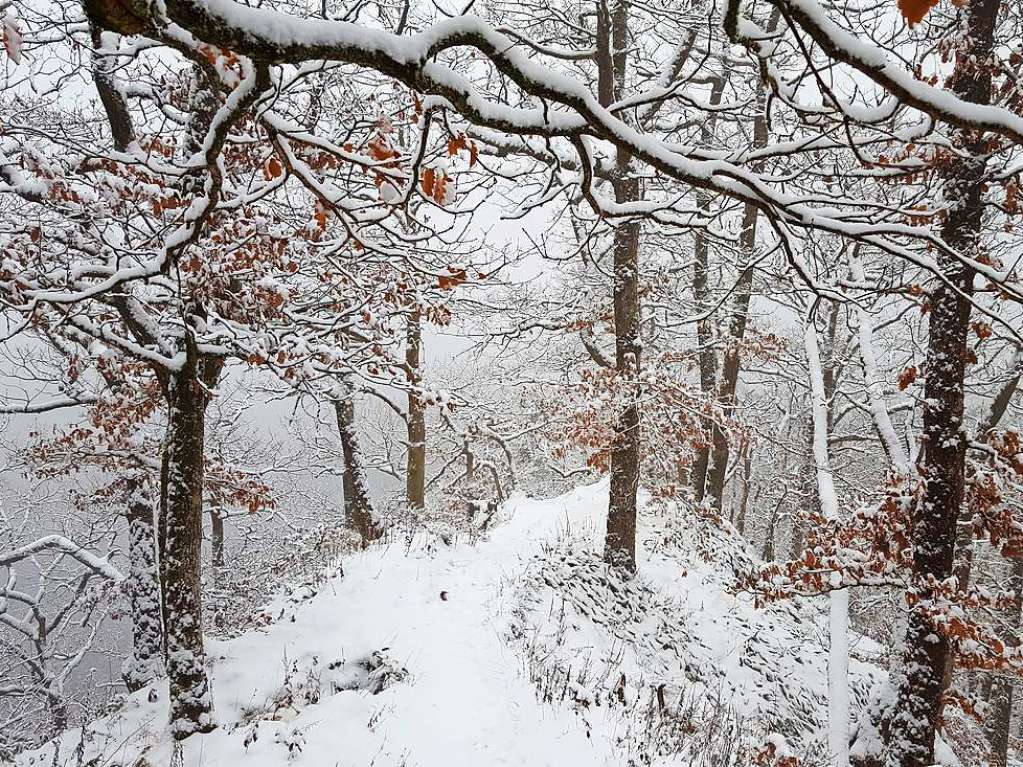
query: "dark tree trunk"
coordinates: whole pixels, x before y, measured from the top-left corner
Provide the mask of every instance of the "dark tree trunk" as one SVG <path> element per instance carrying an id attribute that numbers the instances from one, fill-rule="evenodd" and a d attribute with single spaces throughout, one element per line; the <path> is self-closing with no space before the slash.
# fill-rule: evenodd
<path id="1" fill-rule="evenodd" d="M 698 363 L 701 392 L 709 404 L 716 400 L 717 358 L 713 343 L 713 319 L 709 316 L 712 306 L 709 288 L 710 250 L 706 231 L 697 228 L 694 238 L 694 257 L 693 290 L 697 311 L 708 316 L 702 317 L 696 325 L 698 349 Z M 707 439 L 696 448 L 691 476 L 691 484 L 696 502 L 701 502 L 705 496 L 707 476 L 710 463 L 711 445 L 710 437 L 714 432 L 714 419 L 708 415 L 700 420 Z M 719 77 L 714 79 L 709 103 L 714 106 L 720 104 L 725 78 Z M 713 115 L 706 120 L 700 138 L 707 146 L 711 143 L 715 121 Z M 701 210 L 709 211 L 713 197 L 702 193 L 697 195 L 697 203 Z"/>
<path id="2" fill-rule="evenodd" d="M 636 533 L 637 499 L 641 461 L 641 434 L 638 383 L 641 359 L 639 284 L 639 262 L 640 222 L 636 220 L 618 225 L 614 232 L 613 251 L 613 303 L 616 343 L 615 366 L 619 379 L 626 392 L 621 412 L 617 416 L 610 460 L 610 491 L 605 543 L 605 561 L 633 572 L 636 568 Z M 627 67 L 628 35 L 628 3 L 624 0 L 612 0 L 610 6 L 601 0 L 598 4 L 597 58 L 598 72 L 598 98 L 605 107 L 618 99 L 623 92 Z M 640 181 L 630 176 L 631 156 L 619 149 L 612 185 L 618 203 L 637 201 L 641 198 Z"/>
<path id="3" fill-rule="evenodd" d="M 967 363 L 967 339 L 974 271 L 943 253 L 938 255 L 939 267 L 948 284 L 940 282 L 932 293 L 927 355 L 921 472 L 924 487 L 913 513 L 913 585 L 908 594 L 911 602 L 900 677 L 896 680 L 896 706 L 890 729 L 888 765 L 902 767 L 928 767 L 934 763 L 934 740 L 940 724 L 940 712 L 950 651 L 948 638 L 934 630 L 924 611 L 931 595 L 927 581 L 943 582 L 953 574 L 956 529 L 964 495 L 964 465 L 967 441 L 963 425 L 965 371 Z M 979 152 L 982 136 L 964 134 L 960 145 L 972 151 L 975 159 L 959 159 L 945 174 L 944 198 L 952 204 L 942 228 L 942 238 L 963 255 L 976 257 L 979 253 L 983 208 L 981 196 L 986 163 Z M 1000 0 L 976 0 L 963 11 L 968 16 L 968 34 L 951 79 L 951 90 L 966 101 L 984 104 L 990 101 L 991 79 L 989 68 L 974 65 L 990 59 L 995 22 L 1000 12 Z"/>
<path id="4" fill-rule="evenodd" d="M 1015 680 L 1007 676 L 999 676 L 992 682 L 989 704 L 992 708 L 986 723 L 986 733 L 988 737 L 990 746 L 990 754 L 989 763 L 991 767 L 1006 767 L 1008 752 L 1012 709 L 1015 696 Z"/>
<path id="5" fill-rule="evenodd" d="M 741 535 L 744 530 L 748 511 L 752 479 L 752 471 L 753 467 L 752 454 L 752 448 L 748 446 L 744 456 L 742 482 L 742 491 L 739 503 L 736 510 L 735 523 Z"/>
<path id="6" fill-rule="evenodd" d="M 134 127 L 123 96 L 116 86 L 113 70 L 113 62 L 110 56 L 93 54 L 94 66 L 93 77 L 99 97 L 107 116 L 115 150 L 125 151 L 135 139 Z M 101 29 L 91 24 L 91 33 L 94 49 L 102 49 Z"/>
<path id="7" fill-rule="evenodd" d="M 127 510 L 130 570 L 127 591 L 131 607 L 132 627 L 132 653 L 124 664 L 123 679 L 129 692 L 134 692 L 164 674 L 163 653 L 163 637 L 154 506 L 146 493 L 143 479 L 130 482 Z"/>
<path id="8" fill-rule="evenodd" d="M 741 363 L 740 345 L 746 331 L 751 293 L 753 270 L 750 263 L 740 275 L 735 288 L 736 296 L 729 325 L 728 342 L 724 354 L 718 397 L 723 417 L 732 416 L 737 407 L 737 387 Z M 705 494 L 716 509 L 722 509 L 727 472 L 731 452 L 727 434 L 721 424 L 715 422 L 712 432 L 712 447 Z M 751 205 L 746 205 L 740 239 L 742 251 L 751 259 L 755 250 L 756 235 L 757 209 Z M 763 132 L 766 137 L 766 125 Z"/>
<path id="9" fill-rule="evenodd" d="M 772 562 L 775 558 L 775 543 L 777 531 L 777 524 L 780 517 L 780 503 L 775 508 L 769 521 L 765 535 L 765 540 L 762 552 L 762 559 L 766 562 Z"/>
<path id="10" fill-rule="evenodd" d="M 790 558 L 798 558 L 805 544 L 808 520 L 813 513 L 821 511 L 820 497 L 816 474 L 816 462 L 813 452 L 814 426 L 812 416 L 806 422 L 803 432 L 802 452 L 799 458 L 799 476 L 796 483 L 796 499 L 792 507 L 792 521 L 793 531 Z"/>
<path id="11" fill-rule="evenodd" d="M 741 344 L 745 336 L 752 293 L 753 265 L 752 260 L 755 256 L 758 209 L 752 205 L 745 205 L 740 236 L 740 249 L 749 261 L 739 276 L 735 286 L 735 297 L 729 322 L 727 344 L 725 348 L 718 391 L 718 401 L 724 416 L 732 416 L 738 407 L 736 394 L 741 364 Z M 722 511 L 724 493 L 731 449 L 725 432 L 718 423 L 712 430 L 712 443 L 705 492 L 714 507 Z M 754 117 L 751 149 L 764 148 L 769 138 L 766 111 L 766 97 L 762 88 L 758 95 L 757 112 Z M 780 16 L 775 8 L 768 23 L 768 31 L 772 32 L 777 26 Z"/>
<path id="12" fill-rule="evenodd" d="M 426 409 L 421 390 L 422 379 L 421 364 L 422 343 L 420 315 L 416 312 L 409 318 L 407 330 L 406 359 L 407 375 L 410 386 L 407 402 L 407 429 L 408 443 L 406 475 L 406 495 L 408 507 L 412 509 L 421 509 L 425 507 L 426 459 Z"/>
<path id="13" fill-rule="evenodd" d="M 713 341 L 711 320 L 709 316 L 701 319 L 697 324 L 698 361 L 701 392 L 709 403 L 715 398 L 716 370 L 717 364 Z M 708 285 L 709 261 L 709 245 L 705 234 L 698 230 L 694 240 L 694 269 L 693 282 L 694 298 L 699 312 L 710 312 L 710 305 Z M 708 440 L 698 445 L 695 452 L 691 477 L 691 484 L 695 500 L 700 503 L 705 495 L 706 482 L 710 460 L 711 442 Z M 708 437 L 714 433 L 714 419 L 706 414 L 700 419 L 703 430 Z M 710 198 L 706 196 L 698 196 L 698 204 L 703 210 L 709 207 Z"/>
<path id="14" fill-rule="evenodd" d="M 168 383 L 168 423 L 164 446 L 161 497 L 161 542 L 160 572 L 162 588 L 162 611 L 165 630 L 165 662 L 170 685 L 170 726 L 172 735 L 178 740 L 213 728 L 212 699 L 206 671 L 202 627 L 201 588 L 202 510 L 204 467 L 204 423 L 207 394 L 203 385 L 215 384 L 220 363 L 202 360 L 192 341 L 187 339 L 184 367 L 170 376 Z"/>
<path id="15" fill-rule="evenodd" d="M 207 387 L 215 384 L 223 362 L 201 359 L 191 339 L 186 339 L 186 362 L 182 369 L 171 373 L 156 369 L 167 399 L 167 431 L 163 447 L 158 528 L 159 620 L 147 622 L 147 638 L 163 624 L 162 646 L 166 671 L 170 685 L 170 729 L 176 739 L 213 728 L 212 701 L 205 669 L 201 617 L 202 498 L 203 484 L 205 390 L 197 383 L 200 376 Z M 122 94 L 116 89 L 110 63 L 97 56 L 93 77 L 109 122 L 116 149 L 124 150 L 136 136 Z M 200 144 L 217 105 L 213 88 L 198 89 L 199 106 L 191 111 L 198 116 L 189 130 L 189 143 L 194 150 Z M 153 340 L 120 302 L 118 308 L 129 328 L 146 344 Z M 142 526 L 129 521 L 131 540 L 147 535 Z M 93 27 L 93 42 L 100 47 L 100 29 Z"/>
<path id="16" fill-rule="evenodd" d="M 381 531 L 376 522 L 363 467 L 355 426 L 354 407 L 354 396 L 350 387 L 347 387 L 347 395 L 341 399 L 333 401 L 342 451 L 343 465 L 342 481 L 343 485 L 345 525 L 359 534 L 364 544 L 380 538 Z"/>
<path id="17" fill-rule="evenodd" d="M 224 556 L 225 534 L 224 518 L 223 513 L 220 509 L 213 509 L 210 511 L 211 531 L 211 560 L 214 568 L 223 568 L 225 561 Z"/>
<path id="18" fill-rule="evenodd" d="M 752 290 L 753 266 L 750 261 L 740 275 L 735 286 L 735 299 L 729 324 L 728 339 L 724 354 L 718 397 L 723 416 L 728 417 L 733 415 L 738 405 L 736 394 L 741 364 L 741 344 L 745 336 Z M 720 424 L 716 424 L 712 430 L 712 448 L 705 492 L 715 509 L 722 509 L 727 472 L 731 451 L 727 434 Z M 755 206 L 745 205 L 740 241 L 741 251 L 751 261 L 755 253 L 758 210 Z M 761 108 L 754 122 L 754 147 L 763 147 L 767 141 L 767 130 L 766 119 L 763 115 L 763 98 L 761 97 Z"/>

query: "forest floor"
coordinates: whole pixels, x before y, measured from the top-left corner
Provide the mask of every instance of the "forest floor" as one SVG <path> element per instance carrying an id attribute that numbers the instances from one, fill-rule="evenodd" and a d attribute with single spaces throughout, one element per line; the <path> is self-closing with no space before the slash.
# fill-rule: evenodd
<path id="1" fill-rule="evenodd" d="M 383 767 L 659 765 L 749 765 L 762 749 L 795 753 L 812 765 L 820 751 L 826 717 L 825 620 L 819 604 L 781 605 L 756 610 L 749 595 L 732 593 L 735 575 L 756 562 L 732 529 L 671 509 L 643 514 L 638 579 L 624 580 L 603 566 L 599 556 L 607 489 L 599 483 L 550 500 L 514 499 L 499 511 L 499 519 L 478 541 L 447 544 L 424 533 L 345 557 L 342 574 L 314 587 L 291 588 L 260 610 L 265 626 L 228 641 L 208 642 L 218 728 L 175 747 L 166 734 L 166 683 L 133 694 L 112 714 L 16 760 L 17 766 L 92 764 L 119 767 L 310 765 L 316 767 Z M 860 706 L 880 678 L 874 643 L 855 637 L 851 674 L 853 697 Z"/>

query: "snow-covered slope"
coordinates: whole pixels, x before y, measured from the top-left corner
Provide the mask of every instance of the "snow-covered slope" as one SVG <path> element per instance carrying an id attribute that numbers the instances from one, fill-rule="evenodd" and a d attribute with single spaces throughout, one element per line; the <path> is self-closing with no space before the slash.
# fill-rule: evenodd
<path id="1" fill-rule="evenodd" d="M 287 762 L 318 767 L 520 765 L 737 764 L 767 740 L 812 753 L 820 740 L 826 680 L 822 617 L 812 608 L 754 611 L 748 599 L 730 594 L 731 565 L 747 556 L 731 535 L 689 518 L 665 513 L 645 515 L 640 579 L 628 583 L 608 572 L 597 556 L 607 488 L 597 484 L 552 500 L 513 499 L 501 513 L 502 520 L 482 541 L 449 546 L 426 539 L 379 546 L 345 559 L 343 576 L 327 581 L 315 594 L 299 591 L 264 608 L 267 627 L 209 647 L 218 729 L 186 740 L 178 755 L 165 733 L 166 686 L 140 691 L 114 714 L 16 761 L 18 767 L 43 764 L 182 765 L 267 767 Z M 855 689 L 865 690 L 873 667 L 854 663 Z"/>

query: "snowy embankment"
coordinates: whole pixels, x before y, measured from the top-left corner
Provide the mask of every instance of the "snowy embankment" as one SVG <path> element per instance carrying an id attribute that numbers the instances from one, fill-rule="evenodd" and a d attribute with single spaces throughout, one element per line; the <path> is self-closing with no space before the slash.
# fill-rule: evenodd
<path id="1" fill-rule="evenodd" d="M 736 538 L 707 523 L 665 514 L 644 519 L 640 578 L 629 583 L 610 575 L 597 556 L 607 488 L 601 483 L 546 502 L 515 498 L 482 542 L 449 546 L 424 539 L 407 548 L 399 541 L 346 558 L 343 576 L 327 581 L 314 593 L 300 590 L 265 607 L 266 628 L 209 647 L 218 729 L 186 740 L 178 757 L 165 731 L 166 689 L 162 684 L 136 694 L 110 716 L 15 761 L 18 766 L 47 764 L 182 765 L 267 767 L 287 762 L 323 767 L 494 765 L 749 764 L 757 745 L 786 739 L 794 752 L 813 753 L 825 737 L 825 616 L 815 607 L 754 610 L 748 598 L 729 594 L 732 570 L 751 561 Z M 853 661 L 854 698 L 862 696 L 875 669 Z"/>

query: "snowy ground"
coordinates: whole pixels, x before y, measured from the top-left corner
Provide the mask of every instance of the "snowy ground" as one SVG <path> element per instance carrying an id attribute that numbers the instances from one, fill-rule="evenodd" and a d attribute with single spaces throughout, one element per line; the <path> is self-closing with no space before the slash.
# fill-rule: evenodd
<path id="1" fill-rule="evenodd" d="M 40 750 L 17 758 L 16 765 L 102 764 L 108 767 L 231 766 L 264 767 L 286 763 L 331 767 L 422 767 L 658 764 L 665 765 L 727 764 L 742 752 L 782 733 L 799 753 L 811 753 L 821 737 L 825 677 L 821 614 L 807 608 L 754 611 L 746 598 L 728 593 L 731 571 L 718 560 L 730 544 L 687 521 L 652 515 L 643 528 L 642 578 L 630 583 L 612 577 L 595 556 L 606 505 L 606 485 L 595 485 L 546 502 L 515 498 L 501 513 L 501 522 L 478 543 L 396 542 L 346 558 L 343 576 L 328 581 L 314 594 L 299 590 L 264 608 L 268 626 L 227 642 L 209 643 L 218 730 L 188 739 L 178 756 L 164 733 L 166 687 L 140 691 L 113 715 Z M 854 689 L 864 690 L 876 671 L 865 663 L 853 664 Z"/>

